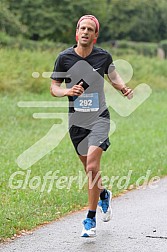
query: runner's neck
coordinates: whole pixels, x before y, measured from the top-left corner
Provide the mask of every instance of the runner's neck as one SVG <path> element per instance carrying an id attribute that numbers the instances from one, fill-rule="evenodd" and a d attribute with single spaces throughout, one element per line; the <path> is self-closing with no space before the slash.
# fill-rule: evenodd
<path id="1" fill-rule="evenodd" d="M 88 47 L 84 47 L 80 45 L 76 45 L 78 46 L 74 47 L 75 52 L 80 56 L 80 57 L 85 58 L 89 55 L 91 54 L 93 47 L 93 45 L 92 45 Z"/>

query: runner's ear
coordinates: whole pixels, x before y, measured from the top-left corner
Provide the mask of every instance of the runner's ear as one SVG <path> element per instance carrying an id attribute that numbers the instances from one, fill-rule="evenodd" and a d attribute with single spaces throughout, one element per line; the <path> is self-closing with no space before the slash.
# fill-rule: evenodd
<path id="1" fill-rule="evenodd" d="M 78 42 L 78 29 L 76 29 L 76 42 Z"/>
<path id="2" fill-rule="evenodd" d="M 93 41 L 93 43 L 94 45 L 97 41 L 98 36 L 98 32 L 96 32 L 96 37 Z"/>

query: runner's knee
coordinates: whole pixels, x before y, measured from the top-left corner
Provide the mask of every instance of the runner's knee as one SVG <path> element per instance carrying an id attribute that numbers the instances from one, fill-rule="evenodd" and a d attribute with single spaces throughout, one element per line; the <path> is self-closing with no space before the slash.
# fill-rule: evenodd
<path id="1" fill-rule="evenodd" d="M 92 177 L 93 180 L 98 174 L 99 172 L 99 176 L 100 175 L 98 166 L 93 164 L 89 164 L 88 166 L 87 164 L 86 171 L 88 176 Z"/>

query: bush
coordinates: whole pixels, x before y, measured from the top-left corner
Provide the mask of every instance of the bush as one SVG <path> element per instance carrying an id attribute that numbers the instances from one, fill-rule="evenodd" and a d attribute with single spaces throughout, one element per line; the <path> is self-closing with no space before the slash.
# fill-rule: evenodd
<path id="1" fill-rule="evenodd" d="M 11 41 L 11 37 L 5 33 L 4 32 L 0 32 L 0 44 L 1 48 L 3 46 L 9 45 Z"/>
<path id="2" fill-rule="evenodd" d="M 31 51 L 36 50 L 48 50 L 52 51 L 55 50 L 55 49 L 60 51 L 63 50 L 69 46 L 66 44 L 61 43 L 57 43 L 50 41 L 46 40 L 40 41 L 36 41 L 25 39 L 21 37 L 12 37 L 3 32 L 0 32 L 0 47 L 7 47 L 14 48 L 22 50 L 23 49 L 27 49 Z"/>
<path id="3" fill-rule="evenodd" d="M 139 54 L 141 54 L 147 56 L 153 57 L 157 55 L 158 44 L 156 43 L 144 42 L 140 42 L 126 41 L 122 40 L 124 41 L 119 41 L 117 42 L 117 46 L 118 48 L 131 49 L 135 51 Z"/>
<path id="4" fill-rule="evenodd" d="M 146 56 L 154 57 L 158 55 L 157 54 L 158 44 L 157 43 L 145 42 L 138 42 L 122 40 L 115 40 L 117 41 L 112 41 L 99 44 L 104 48 L 108 48 L 110 51 L 112 47 L 112 51 L 117 55 L 122 54 L 123 51 L 126 54 L 136 54 L 134 53 L 140 54 Z"/>

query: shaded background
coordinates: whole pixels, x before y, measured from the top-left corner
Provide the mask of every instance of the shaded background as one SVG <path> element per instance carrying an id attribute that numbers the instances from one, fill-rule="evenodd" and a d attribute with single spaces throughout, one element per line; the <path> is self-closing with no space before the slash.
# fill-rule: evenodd
<path id="1" fill-rule="evenodd" d="M 1 44 L 15 43 L 10 41 L 9 35 L 10 36 L 17 38 L 17 36 L 35 41 L 42 41 L 44 40 L 65 43 L 74 43 L 74 37 L 76 24 L 79 17 L 85 14 L 93 14 L 98 18 L 101 26 L 98 42 L 112 42 L 116 40 L 141 41 L 146 42 L 153 42 L 160 43 L 160 41 L 167 39 L 167 2 L 164 0 L 113 0 L 104 0 L 100 2 L 96 0 L 89 1 L 89 0 L 72 1 L 68 0 L 35 0 L 37 1 L 29 0 L 16 1 L 14 0 L 1 0 L 0 17 L 0 34 Z"/>

